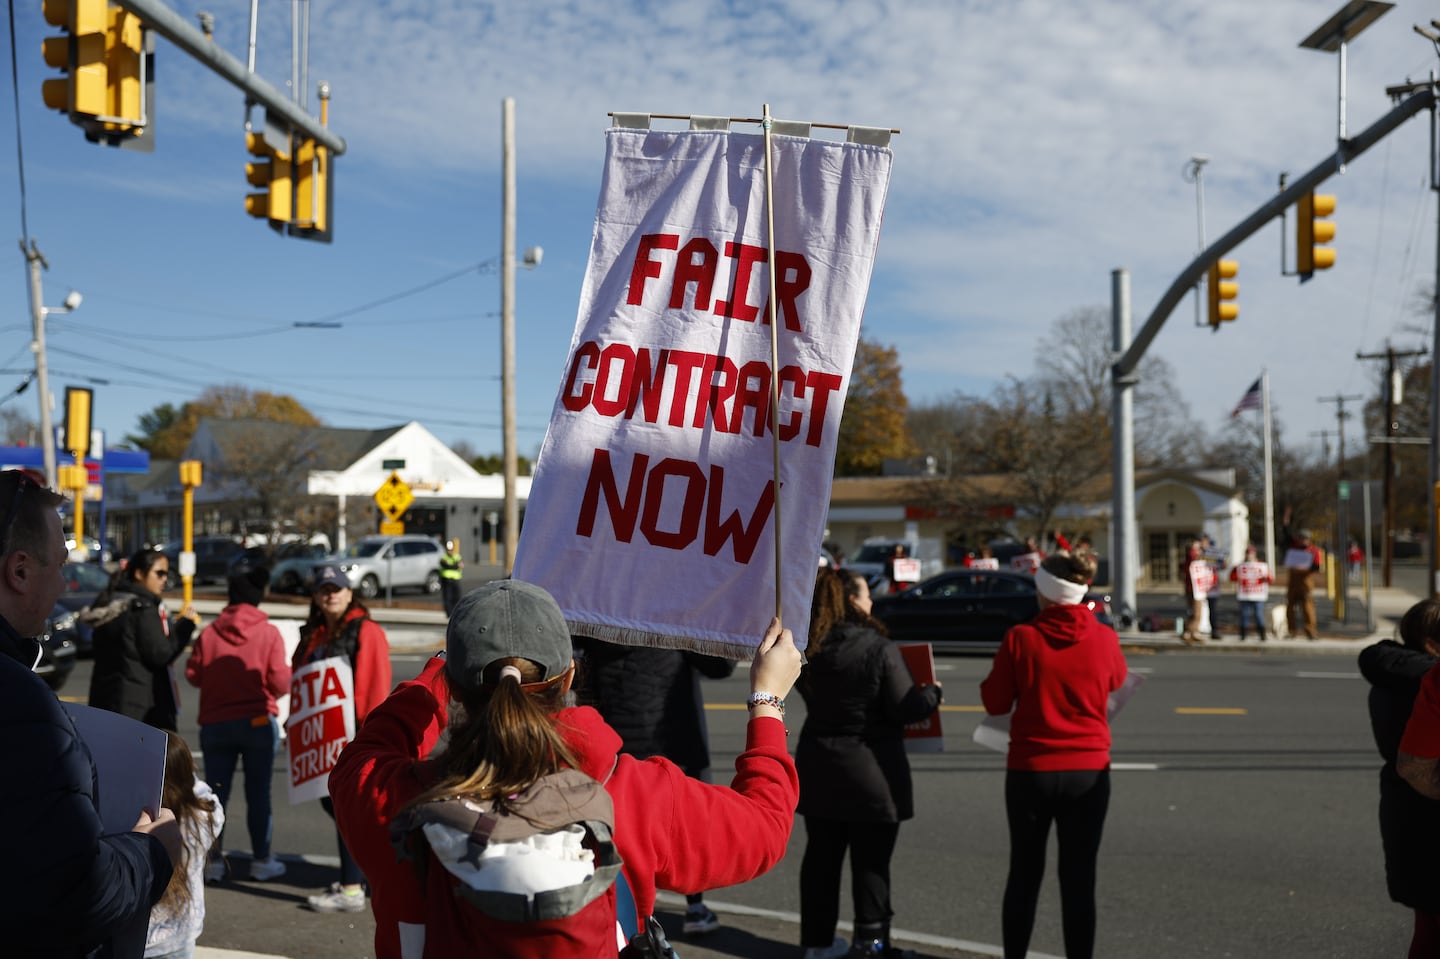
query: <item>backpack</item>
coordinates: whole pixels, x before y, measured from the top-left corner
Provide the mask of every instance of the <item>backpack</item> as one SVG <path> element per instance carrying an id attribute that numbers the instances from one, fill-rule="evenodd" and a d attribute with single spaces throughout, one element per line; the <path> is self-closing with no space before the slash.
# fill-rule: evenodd
<path id="1" fill-rule="evenodd" d="M 613 841 L 614 817 L 612 799 L 601 784 L 580 770 L 564 769 L 545 776 L 523 792 L 500 801 L 460 797 L 428 802 L 404 811 L 391 822 L 391 839 L 399 860 L 415 862 L 423 877 L 430 864 L 430 853 L 457 880 L 456 895 L 493 919 L 516 922 L 563 919 L 574 915 L 612 888 L 623 864 Z"/>

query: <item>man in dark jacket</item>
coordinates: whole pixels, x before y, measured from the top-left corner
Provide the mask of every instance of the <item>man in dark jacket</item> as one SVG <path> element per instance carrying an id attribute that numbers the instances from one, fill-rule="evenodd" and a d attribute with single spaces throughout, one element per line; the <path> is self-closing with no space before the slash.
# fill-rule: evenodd
<path id="1" fill-rule="evenodd" d="M 575 637 L 574 645 L 583 665 L 582 702 L 592 703 L 623 740 L 622 752 L 643 759 L 660 755 L 672 761 L 689 776 L 709 783 L 710 757 L 700 678 L 728 678 L 737 664 L 727 659 L 661 648 L 623 646 L 585 637 Z M 712 932 L 719 927 L 719 919 L 704 903 L 702 894 L 688 895 L 683 931 L 689 935 Z"/>
<path id="2" fill-rule="evenodd" d="M 167 886 L 182 837 L 170 810 L 159 810 L 156 819 L 142 813 L 133 832 L 105 836 L 95 802 L 97 787 L 91 755 L 51 690 L 31 670 L 40 653 L 36 639 L 65 584 L 60 572 L 67 554 L 58 508 L 63 499 L 18 471 L 0 471 L 0 767 L 0 817 L 11 826 L 0 839 L 0 861 L 9 866 L 0 882 L 0 937 L 6 957 L 91 957 L 138 959 L 143 953 L 150 908 Z"/>

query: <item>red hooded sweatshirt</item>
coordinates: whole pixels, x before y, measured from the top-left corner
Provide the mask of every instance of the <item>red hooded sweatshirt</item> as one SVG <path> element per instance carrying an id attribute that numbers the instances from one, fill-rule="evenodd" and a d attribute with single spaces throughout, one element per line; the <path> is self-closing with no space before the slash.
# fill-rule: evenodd
<path id="1" fill-rule="evenodd" d="M 1105 769 L 1109 764 L 1110 733 L 1107 716 L 1108 695 L 1123 683 L 1128 671 L 1115 631 L 1099 623 L 1088 608 L 1078 605 L 1053 605 L 1045 608 L 1030 622 L 1010 629 L 995 657 L 989 676 L 981 684 L 981 697 L 987 713 L 1000 716 L 1012 712 L 1007 768 L 1017 770 L 1051 771 Z"/>
<path id="2" fill-rule="evenodd" d="M 282 635 L 259 608 L 246 603 L 228 605 L 215 620 L 199 634 L 185 668 L 186 679 L 200 690 L 199 725 L 206 725 L 240 719 L 255 720 L 278 714 L 276 699 L 290 691 L 291 672 Z"/>
<path id="3" fill-rule="evenodd" d="M 387 826 L 397 812 L 437 780 L 433 764 L 426 759 L 446 725 L 448 696 L 443 659 L 433 658 L 416 679 L 402 684 L 376 709 L 343 752 L 329 780 L 339 831 L 371 885 L 377 959 L 415 959 L 480 954 L 497 959 L 586 959 L 617 956 L 614 888 L 568 919 L 519 923 L 490 919 L 453 893 L 456 881 L 431 858 L 425 884 L 420 882 L 413 862 L 397 862 Z M 736 759 L 736 775 L 729 788 L 706 784 L 686 776 L 673 762 L 659 757 L 643 760 L 619 754 L 621 739 L 591 707 L 564 709 L 556 718 L 583 771 L 604 784 L 615 806 L 615 840 L 640 917 L 653 912 L 656 886 L 687 894 L 744 882 L 770 869 L 783 857 L 793 825 L 799 785 L 781 721 L 766 716 L 748 721 L 746 750 Z"/>

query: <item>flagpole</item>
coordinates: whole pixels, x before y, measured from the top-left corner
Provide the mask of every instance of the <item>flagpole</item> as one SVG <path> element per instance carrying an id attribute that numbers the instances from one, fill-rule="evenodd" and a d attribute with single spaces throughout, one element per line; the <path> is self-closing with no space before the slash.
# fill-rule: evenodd
<path id="1" fill-rule="evenodd" d="M 1272 459 L 1271 411 L 1268 371 L 1262 368 L 1261 384 L 1262 388 L 1262 402 L 1264 481 L 1265 534 L 1266 560 L 1270 567 L 1272 577 L 1280 567 L 1275 554 L 1275 538 Z"/>
<path id="2" fill-rule="evenodd" d="M 769 313 L 771 366 L 770 427 L 772 438 L 772 446 L 774 497 L 773 501 L 774 535 L 775 615 L 777 620 L 782 618 L 781 490 L 779 439 L 778 435 L 779 371 L 777 310 L 772 163 L 772 120 L 768 102 L 763 107 L 763 119 L 767 244 L 769 294 Z"/>

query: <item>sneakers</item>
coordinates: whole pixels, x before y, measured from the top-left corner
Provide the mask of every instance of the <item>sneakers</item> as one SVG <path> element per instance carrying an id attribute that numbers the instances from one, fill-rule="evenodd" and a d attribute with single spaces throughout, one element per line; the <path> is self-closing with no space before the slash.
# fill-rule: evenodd
<path id="1" fill-rule="evenodd" d="M 213 859 L 206 862 L 204 869 L 204 882 L 208 884 L 213 884 L 221 882 L 225 878 L 226 870 L 226 862 L 222 859 Z"/>
<path id="2" fill-rule="evenodd" d="M 347 892 L 342 883 L 333 883 L 325 893 L 307 897 L 307 907 L 314 911 L 323 913 L 354 912 L 364 911 L 366 907 L 366 898 L 363 891 Z"/>
<path id="3" fill-rule="evenodd" d="M 263 859 L 252 859 L 249 871 L 249 879 L 259 881 L 266 881 L 277 878 L 285 874 L 287 867 L 272 853 L 271 855 Z"/>
<path id="4" fill-rule="evenodd" d="M 719 919 L 711 910 L 702 903 L 698 903 L 689 906 L 686 911 L 682 930 L 684 935 L 696 935 L 710 933 L 719 928 Z"/>
<path id="5" fill-rule="evenodd" d="M 803 959 L 840 959 L 849 953 L 849 943 L 843 937 L 835 937 L 829 947 L 809 947 L 804 950 Z"/>

